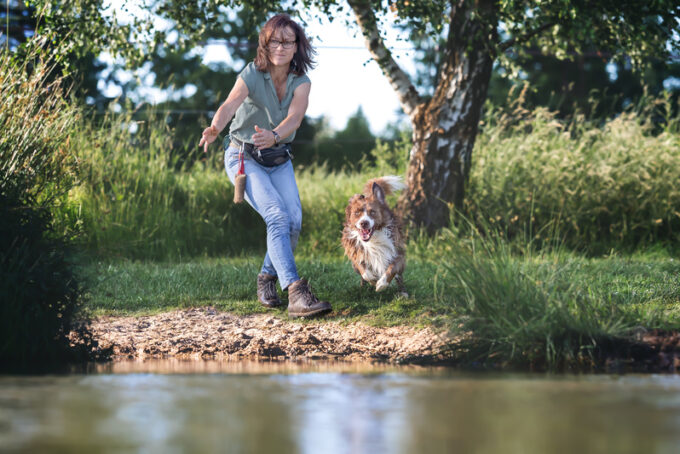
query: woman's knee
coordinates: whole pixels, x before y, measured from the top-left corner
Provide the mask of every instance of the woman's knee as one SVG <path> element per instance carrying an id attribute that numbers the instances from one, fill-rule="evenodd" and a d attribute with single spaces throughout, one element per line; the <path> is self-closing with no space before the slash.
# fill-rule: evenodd
<path id="1" fill-rule="evenodd" d="M 269 209 L 265 212 L 263 217 L 268 229 L 271 229 L 284 231 L 289 228 L 290 222 L 290 218 L 288 214 L 283 210 L 278 208 L 272 208 L 274 209 Z"/>

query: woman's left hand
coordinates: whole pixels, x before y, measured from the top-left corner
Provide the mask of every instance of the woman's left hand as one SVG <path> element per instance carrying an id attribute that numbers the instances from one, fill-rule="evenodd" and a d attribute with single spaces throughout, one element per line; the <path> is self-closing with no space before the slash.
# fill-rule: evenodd
<path id="1" fill-rule="evenodd" d="M 256 133 L 252 135 L 253 144 L 259 149 L 264 149 L 273 147 L 275 144 L 275 138 L 273 132 L 269 130 L 261 129 L 256 125 L 255 127 Z"/>

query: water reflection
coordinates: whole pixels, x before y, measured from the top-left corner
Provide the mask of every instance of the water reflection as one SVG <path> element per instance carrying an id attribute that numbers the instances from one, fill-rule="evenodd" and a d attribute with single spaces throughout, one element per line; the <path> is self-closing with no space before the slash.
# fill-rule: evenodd
<path id="1" fill-rule="evenodd" d="M 277 361 L 249 360 L 216 360 L 153 359 L 149 360 L 136 360 L 89 364 L 86 368 L 75 372 L 106 374 L 144 373 L 167 374 L 240 374 L 261 375 L 305 373 L 330 373 L 378 374 L 392 372 L 400 372 L 412 374 L 420 374 L 449 373 L 449 369 L 442 367 L 410 365 L 397 365 L 380 362 L 354 362 L 335 360 L 320 360 L 302 359 L 294 361 L 290 360 Z"/>
<path id="2" fill-rule="evenodd" d="M 162 362 L 122 363 L 93 366 L 86 375 L 0 377 L 0 452 L 231 452 L 380 453 L 445 452 L 562 453 L 676 453 L 680 444 L 680 379 L 675 376 L 590 376 L 572 377 L 468 375 L 439 369 L 334 363 L 212 363 Z"/>

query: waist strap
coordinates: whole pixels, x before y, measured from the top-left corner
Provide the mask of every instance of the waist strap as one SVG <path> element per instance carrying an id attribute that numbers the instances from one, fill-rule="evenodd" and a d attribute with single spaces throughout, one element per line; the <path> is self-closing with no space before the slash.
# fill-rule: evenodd
<path id="1" fill-rule="evenodd" d="M 234 147 L 247 152 L 256 159 L 258 158 L 262 159 L 262 155 L 261 151 L 266 152 L 278 151 L 282 151 L 287 150 L 286 152 L 292 157 L 290 143 L 282 143 L 276 146 L 268 148 L 262 150 L 258 149 L 255 145 L 250 143 L 241 141 L 233 137 L 230 137 L 230 142 L 236 146 Z"/>
<path id="2" fill-rule="evenodd" d="M 247 142 L 242 141 L 233 137 L 230 137 L 230 142 L 237 146 L 235 147 L 240 149 L 243 146 L 243 150 L 249 152 L 249 153 L 256 152 L 259 150 L 255 145 Z M 288 143 L 281 143 L 279 145 L 272 147 L 264 149 L 266 150 L 279 150 L 291 145 Z"/>
<path id="3" fill-rule="evenodd" d="M 240 150 L 245 151 L 252 153 L 255 148 L 254 144 L 243 142 L 233 137 L 230 137 L 230 141 L 234 146 Z"/>

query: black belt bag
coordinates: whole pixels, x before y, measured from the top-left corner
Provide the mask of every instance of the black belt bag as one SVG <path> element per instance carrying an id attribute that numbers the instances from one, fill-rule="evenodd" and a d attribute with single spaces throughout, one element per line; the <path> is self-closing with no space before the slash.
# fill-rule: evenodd
<path id="1" fill-rule="evenodd" d="M 264 166 L 269 167 L 277 166 L 282 164 L 293 158 L 291 144 L 284 144 L 274 148 L 270 148 L 259 150 L 252 146 L 248 151 L 255 161 Z"/>
<path id="2" fill-rule="evenodd" d="M 261 150 L 256 148 L 253 144 L 237 141 L 232 138 L 232 141 L 238 145 L 243 147 L 256 162 L 267 167 L 272 167 L 280 165 L 286 162 L 290 159 L 293 159 L 292 148 L 290 144 L 282 144 L 278 146 Z"/>

